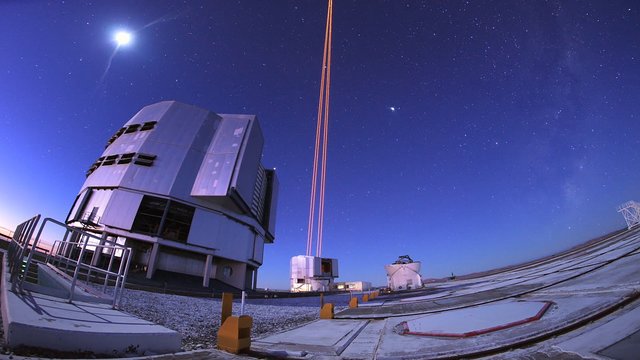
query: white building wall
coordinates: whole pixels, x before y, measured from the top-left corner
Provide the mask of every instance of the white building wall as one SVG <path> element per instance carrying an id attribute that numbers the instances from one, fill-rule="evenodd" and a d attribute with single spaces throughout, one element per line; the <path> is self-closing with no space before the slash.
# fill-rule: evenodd
<path id="1" fill-rule="evenodd" d="M 129 166 L 128 170 L 122 180 L 121 186 L 128 188 L 144 190 L 146 192 L 158 194 L 169 194 L 172 187 L 181 164 L 184 160 L 188 149 L 179 147 L 172 144 L 165 144 L 155 141 L 148 141 L 140 150 L 140 152 L 157 156 L 152 166 Z"/>
<path id="2" fill-rule="evenodd" d="M 360 281 L 354 281 L 350 282 L 340 282 L 336 283 L 337 290 L 352 291 L 368 291 L 372 289 L 371 283 L 370 282 Z"/>
<path id="3" fill-rule="evenodd" d="M 220 230 L 219 236 L 216 240 L 216 244 L 219 251 L 220 256 L 231 259 L 242 261 L 246 261 L 252 257 L 254 233 L 251 229 L 237 222 L 225 218 L 222 223 Z"/>
<path id="4" fill-rule="evenodd" d="M 96 169 L 86 180 L 82 188 L 93 187 L 117 187 L 121 185 L 122 180 L 129 169 L 126 165 L 114 165 L 110 166 L 102 166 Z"/>
<path id="5" fill-rule="evenodd" d="M 264 238 L 261 236 L 256 234 L 254 242 L 253 255 L 252 260 L 258 263 L 258 264 L 262 264 L 263 262 L 264 250 L 265 241 L 264 243 Z"/>
<path id="6" fill-rule="evenodd" d="M 394 264 L 386 265 L 385 269 L 387 273 L 388 285 L 390 289 L 394 291 L 412 289 L 421 288 L 423 284 L 420 274 L 421 262 L 412 262 L 414 263 L 402 264 Z"/>
<path id="7" fill-rule="evenodd" d="M 93 189 L 91 193 L 89 200 L 87 201 L 83 211 L 81 211 L 80 217 L 83 218 L 86 216 L 86 213 L 91 213 L 91 217 L 92 215 L 96 219 L 91 221 L 97 221 L 102 218 L 113 191 L 110 189 Z"/>
<path id="8" fill-rule="evenodd" d="M 158 255 L 157 264 L 157 269 L 174 272 L 187 274 L 195 276 L 202 276 L 206 258 L 205 255 L 195 254 L 189 254 L 188 261 L 185 261 L 185 254 L 176 254 L 161 248 L 161 250 Z"/>
<path id="9" fill-rule="evenodd" d="M 143 143 L 150 134 L 150 132 L 135 132 L 128 134 L 123 134 L 112 144 L 106 149 L 103 155 L 110 155 L 127 153 L 134 152 L 140 152 L 140 149 Z"/>
<path id="10" fill-rule="evenodd" d="M 244 287 L 246 271 L 246 264 L 238 262 L 231 261 L 219 258 L 215 258 L 216 267 L 215 278 L 236 287 L 240 288 Z M 231 275 L 228 277 L 225 268 L 231 268 Z"/>
<path id="11" fill-rule="evenodd" d="M 143 195 L 139 193 L 135 193 L 121 190 L 114 190 L 109 203 L 104 212 L 101 223 L 111 227 L 126 230 L 130 230 L 132 226 L 136 213 L 142 200 Z"/>
<path id="12" fill-rule="evenodd" d="M 299 255 L 291 258 L 290 277 L 291 285 L 290 290 L 294 292 L 315 291 L 328 291 L 333 289 L 334 279 L 338 277 L 338 264 L 337 259 L 327 258 L 322 258 L 314 256 Z M 330 271 L 323 272 L 322 265 L 322 261 L 330 263 Z"/>
<path id="13" fill-rule="evenodd" d="M 202 210 L 197 208 L 195 212 L 191 227 L 189 234 L 188 243 L 209 248 L 215 249 L 217 254 L 225 258 L 240 261 L 246 261 L 253 257 L 254 247 L 254 232 L 247 226 L 239 223 L 228 218 L 224 215 Z"/>

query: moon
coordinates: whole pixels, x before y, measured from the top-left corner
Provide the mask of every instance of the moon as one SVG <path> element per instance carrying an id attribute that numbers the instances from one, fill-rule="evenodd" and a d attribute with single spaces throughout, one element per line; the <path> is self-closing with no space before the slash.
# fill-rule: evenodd
<path id="1" fill-rule="evenodd" d="M 127 45 L 131 43 L 132 39 L 133 38 L 131 33 L 123 30 L 116 32 L 114 39 L 116 42 L 118 47 Z"/>

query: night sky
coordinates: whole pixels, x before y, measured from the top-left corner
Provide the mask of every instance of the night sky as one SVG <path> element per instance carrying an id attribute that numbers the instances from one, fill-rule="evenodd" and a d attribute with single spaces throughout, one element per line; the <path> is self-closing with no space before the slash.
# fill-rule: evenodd
<path id="1" fill-rule="evenodd" d="M 640 4 L 636 1 L 411 1 L 335 0 L 330 125 L 323 256 L 339 258 L 340 281 L 364 280 L 380 286 L 386 283 L 383 265 L 406 253 L 423 263 L 422 275 L 429 278 L 489 269 L 554 253 L 624 226 L 616 205 L 640 197 Z M 64 220 L 90 166 L 102 152 L 109 137 L 144 106 L 162 100 L 177 100 L 221 113 L 257 114 L 265 136 L 264 165 L 276 168 L 281 183 L 275 244 L 265 246 L 265 262 L 259 273 L 258 287 L 288 288 L 290 257 L 304 253 L 327 1 L 224 1 L 186 2 L 151 1 L 3 1 L 0 6 L 0 226 L 10 228 L 37 213 Z M 113 35 L 120 27 L 134 32 L 133 44 L 116 49 Z"/>

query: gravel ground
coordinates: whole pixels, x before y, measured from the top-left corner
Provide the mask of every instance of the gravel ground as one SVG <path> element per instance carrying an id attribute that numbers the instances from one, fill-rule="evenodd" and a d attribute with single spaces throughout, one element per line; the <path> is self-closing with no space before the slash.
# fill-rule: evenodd
<path id="1" fill-rule="evenodd" d="M 221 299 L 195 298 L 183 296 L 154 293 L 127 289 L 124 293 L 122 301 L 122 310 L 141 318 L 164 326 L 179 332 L 182 336 L 183 350 L 190 350 L 215 347 L 217 331 L 220 325 L 221 305 Z M 252 338 L 257 338 L 290 329 L 319 318 L 319 298 L 278 299 L 267 299 L 247 300 L 243 313 L 253 318 Z M 233 309 L 233 314 L 237 316 L 240 312 L 240 302 L 234 300 Z M 342 308 L 341 303 L 348 300 L 348 296 L 341 296 L 333 300 L 338 300 L 337 309 Z M 331 300 L 332 296 L 326 299 Z"/>

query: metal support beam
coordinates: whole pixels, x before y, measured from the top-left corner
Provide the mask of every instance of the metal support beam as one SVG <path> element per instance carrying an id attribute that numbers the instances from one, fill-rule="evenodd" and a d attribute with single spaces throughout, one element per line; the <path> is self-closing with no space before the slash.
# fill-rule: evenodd
<path id="1" fill-rule="evenodd" d="M 258 289 L 257 288 L 258 272 L 258 268 L 254 268 L 253 273 L 253 279 L 252 290 Z"/>
<path id="2" fill-rule="evenodd" d="M 154 243 L 152 249 L 149 259 L 147 267 L 147 271 L 146 278 L 150 280 L 153 276 L 155 272 L 157 260 L 158 258 L 160 245 L 158 243 Z"/>
<path id="3" fill-rule="evenodd" d="M 210 255 L 206 255 L 206 258 L 203 271 L 203 287 L 208 287 L 209 285 L 211 274 L 212 266 L 213 256 L 209 254 Z"/>

